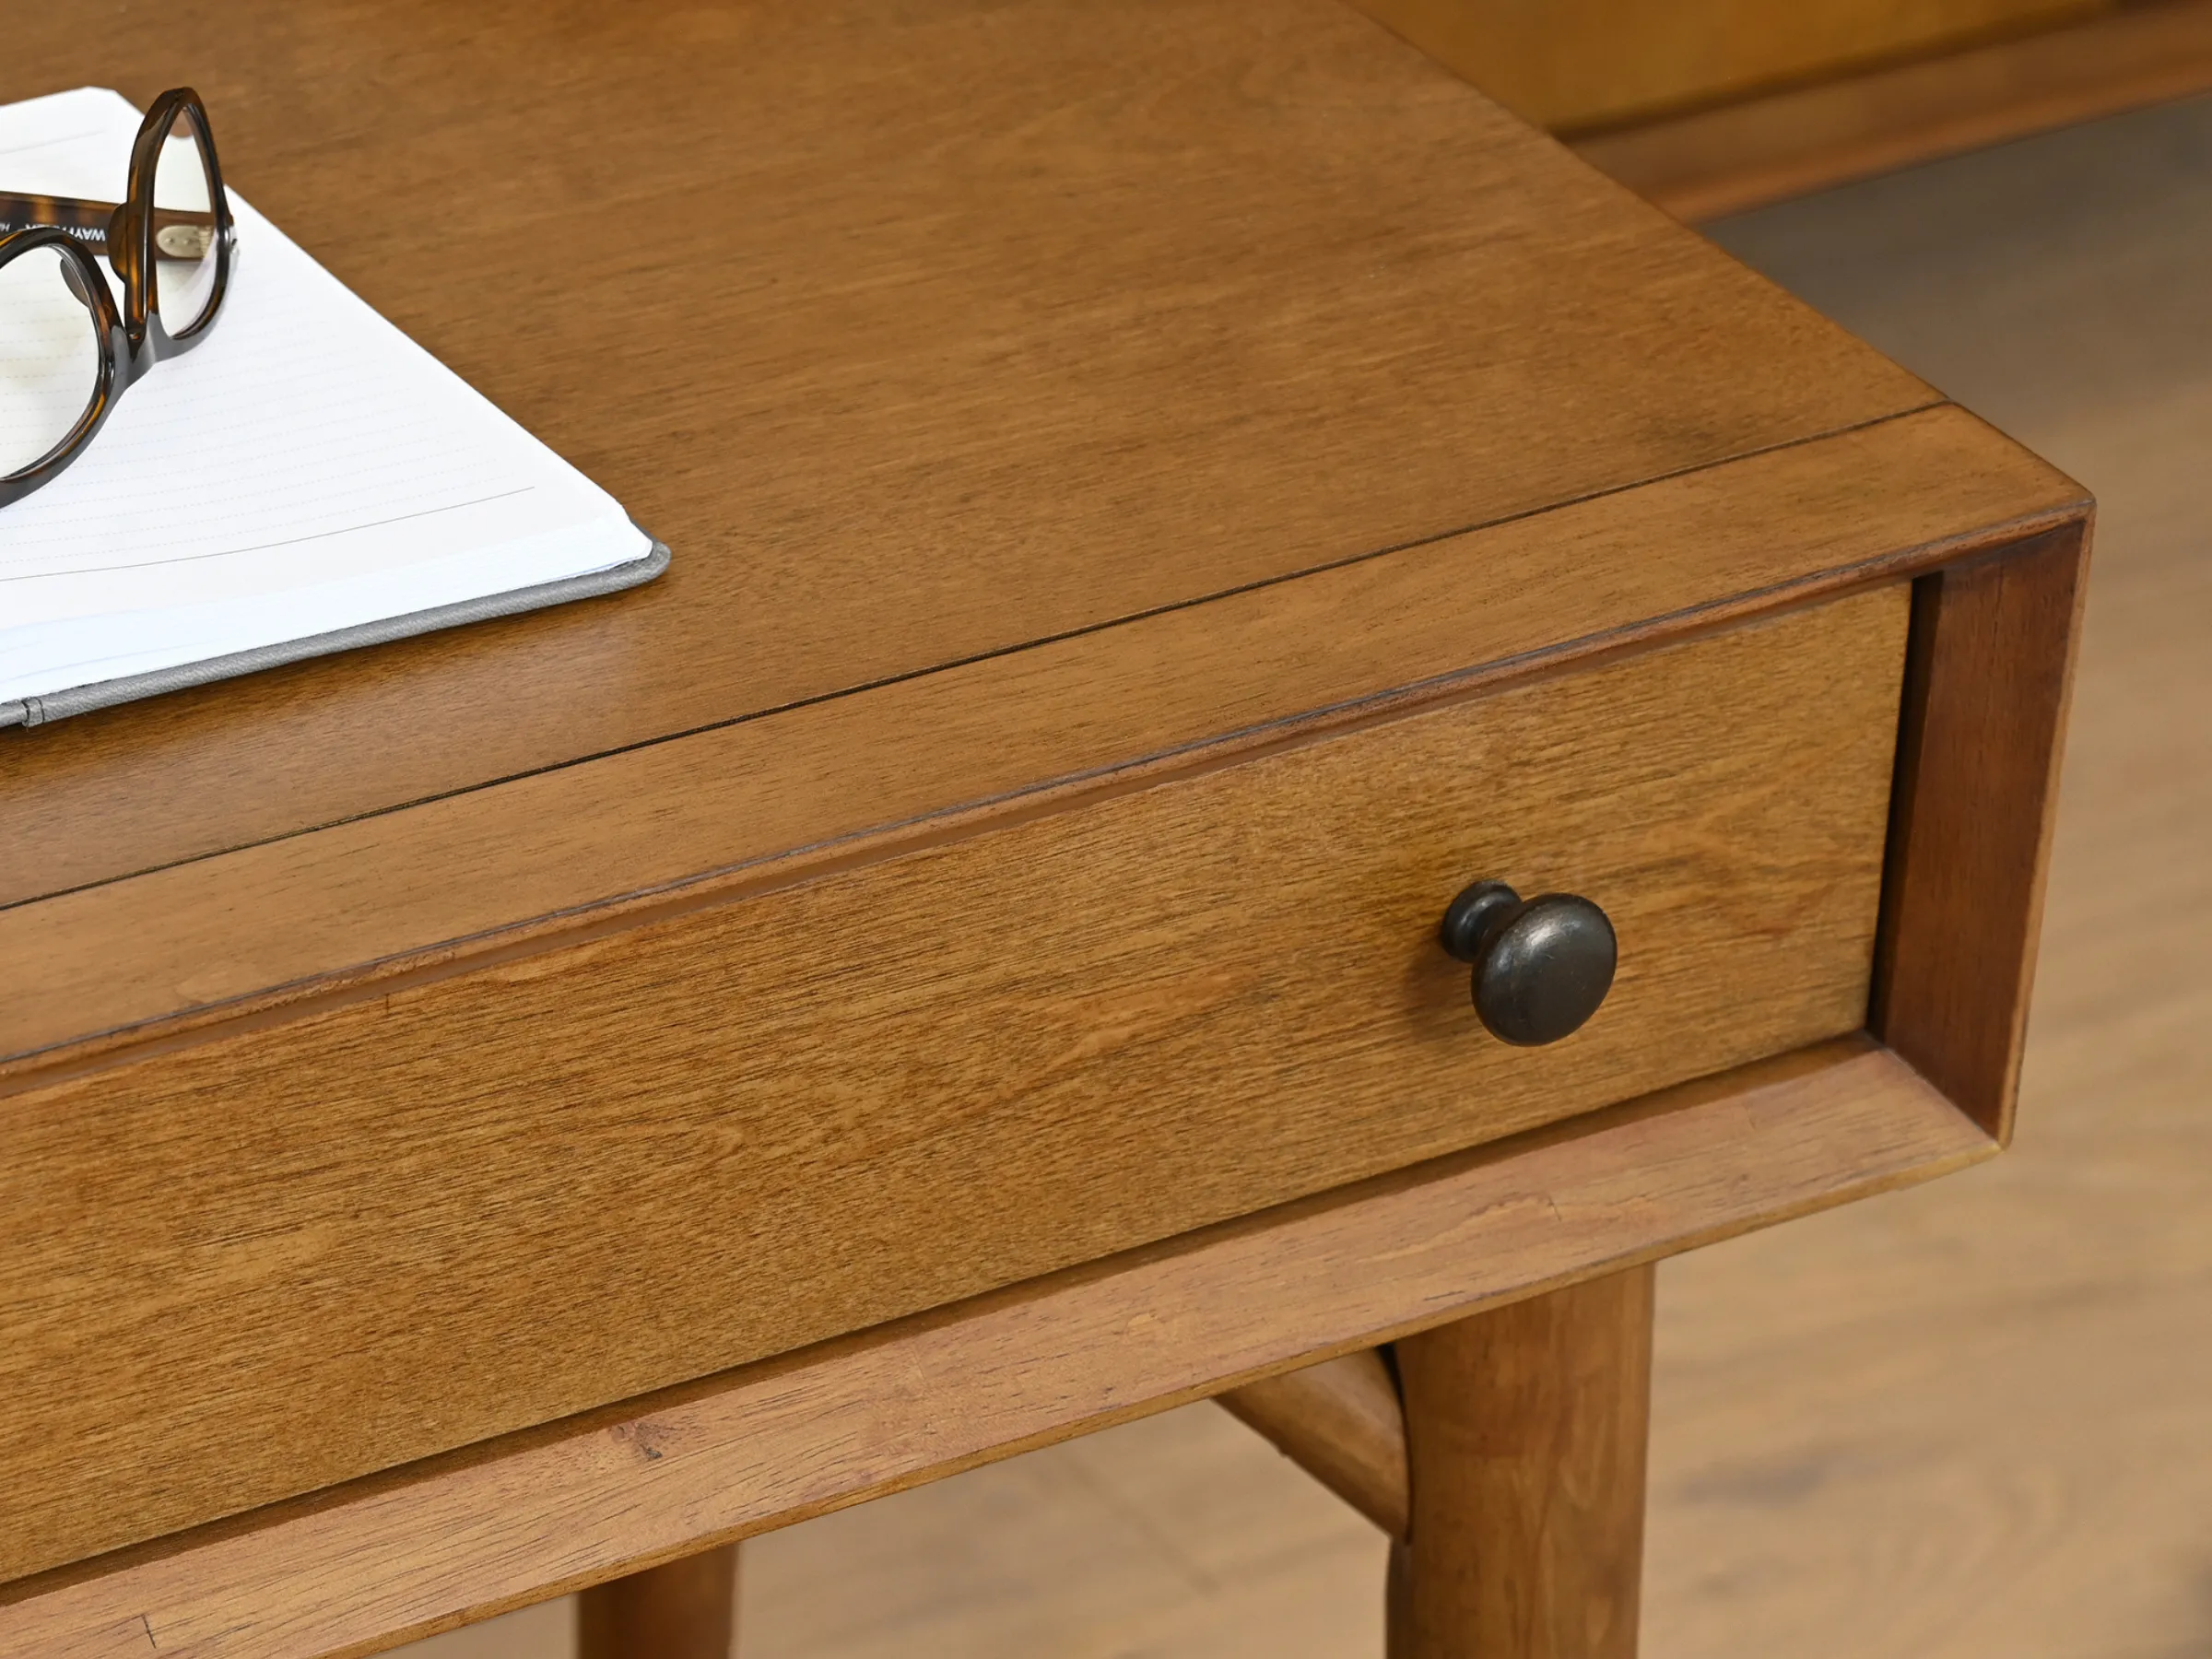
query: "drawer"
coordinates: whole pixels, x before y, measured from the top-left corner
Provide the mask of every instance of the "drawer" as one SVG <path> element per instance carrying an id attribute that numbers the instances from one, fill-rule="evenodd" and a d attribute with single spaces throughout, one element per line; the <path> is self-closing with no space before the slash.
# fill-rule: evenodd
<path id="1" fill-rule="evenodd" d="M 1865 1012 L 1909 605 L 1900 585 L 1299 742 L 691 913 L 61 1084 L 12 1100 L 0 1142 L 0 1303 L 7 1310 L 0 1470 L 18 1527 L 0 1549 L 0 1578 L 122 1543 L 113 1514 L 147 1535 L 665 1385 L 1559 1119 L 1860 1026 Z M 1547 1048 L 1509 1048 L 1486 1033 L 1435 931 L 1445 902 L 1478 877 L 1592 897 L 1618 929 L 1620 970 L 1609 1000 L 1580 1032 Z"/>

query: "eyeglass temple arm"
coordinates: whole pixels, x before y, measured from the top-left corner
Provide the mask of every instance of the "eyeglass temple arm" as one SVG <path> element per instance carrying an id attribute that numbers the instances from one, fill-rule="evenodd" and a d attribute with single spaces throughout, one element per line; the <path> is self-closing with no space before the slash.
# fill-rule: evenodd
<path id="1" fill-rule="evenodd" d="M 36 226 L 53 226 L 66 229 L 94 254 L 109 255 L 109 230 L 118 208 L 116 204 L 86 199 L 26 194 L 0 193 L 0 235 Z M 189 261 L 206 257 L 216 223 L 212 212 L 157 208 L 153 214 L 157 257 Z"/>

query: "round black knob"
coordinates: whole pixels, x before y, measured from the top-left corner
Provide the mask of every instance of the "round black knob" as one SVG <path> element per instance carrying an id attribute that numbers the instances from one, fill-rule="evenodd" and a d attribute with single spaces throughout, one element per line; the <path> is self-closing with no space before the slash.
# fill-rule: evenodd
<path id="1" fill-rule="evenodd" d="M 1440 932 L 1448 954 L 1473 965 L 1471 999 L 1485 1026 L 1503 1041 L 1529 1047 L 1556 1041 L 1580 1029 L 1601 1006 L 1613 982 L 1618 952 L 1616 935 L 1604 911 L 1590 900 L 1572 894 L 1548 894 L 1524 900 L 1505 883 L 1480 880 L 1463 890 L 1447 908 Z"/>

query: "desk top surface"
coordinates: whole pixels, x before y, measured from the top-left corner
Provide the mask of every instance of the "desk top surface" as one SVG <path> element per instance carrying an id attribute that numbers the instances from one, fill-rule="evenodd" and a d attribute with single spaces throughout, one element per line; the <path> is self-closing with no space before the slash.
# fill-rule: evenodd
<path id="1" fill-rule="evenodd" d="M 618 497 L 677 552 L 669 576 L 632 594 L 314 663 L 0 739 L 0 954 L 76 947 L 50 1010 L 0 1034 L 0 1055 L 394 953 L 392 939 L 336 938 L 302 955 L 189 971 L 218 916 L 321 916 L 283 848 L 324 842 L 352 866 L 429 811 L 558 774 L 594 778 L 648 815 L 695 792 L 696 757 L 647 777 L 640 755 L 826 706 L 1148 626 L 1112 682 L 1065 678 L 1050 695 L 1133 722 L 1098 765 L 1282 712 L 1230 709 L 1242 622 L 1229 602 L 1406 549 L 1453 548 L 1456 603 L 1487 618 L 1477 659 L 1497 661 L 1800 577 L 1837 553 L 1767 534 L 1764 567 L 1708 555 L 1713 502 L 1646 550 L 1624 539 L 1585 569 L 1523 535 L 1503 565 L 1483 535 L 1557 509 L 1946 415 L 1947 438 L 1884 449 L 1942 461 L 1912 487 L 1964 524 L 2049 510 L 2078 495 L 1956 414 L 1924 385 L 1532 132 L 1338 0 L 602 6 L 200 0 L 111 25 L 76 7 L 17 7 L 0 99 L 107 78 L 140 101 L 188 76 L 206 97 L 233 184 L 378 307 Z M 790 816 L 653 871 L 631 865 L 416 927 L 407 947 L 848 832 L 843 818 Z M 889 813 L 919 814 L 1084 770 L 1059 741 Z M 503 865 L 559 864 L 518 827 L 594 811 L 571 800 L 471 831 L 490 853 L 444 883 L 460 893 Z M 931 760 L 943 774 L 1008 742 L 987 711 L 1045 695 L 1003 670 Z M 878 794 L 893 726 L 857 712 L 809 765 Z M 92 1008 L 162 916 L 177 924 L 135 999 Z M 1186 718 L 1146 724 L 1177 674 Z M 1850 498 L 1813 492 L 1790 512 L 1807 521 Z M 410 870 L 443 856 L 420 845 L 390 857 Z M 1531 599 L 1532 570 L 1573 570 Z"/>
<path id="2" fill-rule="evenodd" d="M 0 901 L 23 899 L 972 658 L 1873 419 L 1932 400 L 1925 387 L 1586 170 L 1337 0 L 1171 0 L 1160 6 L 451 6 L 382 0 L 342 6 L 169 6 L 119 31 L 77 7 L 11 15 L 2 98 L 110 76 L 137 100 L 190 76 L 208 100 L 234 185 L 377 306 L 613 492 L 677 553 L 669 579 L 630 597 L 358 655 L 58 727 L 0 746 L 0 840 L 52 849 L 9 872 Z"/>

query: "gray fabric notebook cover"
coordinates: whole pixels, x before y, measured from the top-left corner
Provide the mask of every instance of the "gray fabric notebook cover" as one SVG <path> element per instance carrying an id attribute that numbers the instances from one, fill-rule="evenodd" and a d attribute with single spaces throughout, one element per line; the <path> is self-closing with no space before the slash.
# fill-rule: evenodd
<path id="1" fill-rule="evenodd" d="M 194 687 L 315 657 L 617 592 L 659 577 L 670 563 L 670 550 L 655 538 L 646 557 L 603 571 L 560 580 L 144 674 L 99 682 L 0 705 L 0 727 L 33 726 L 132 700 Z"/>

